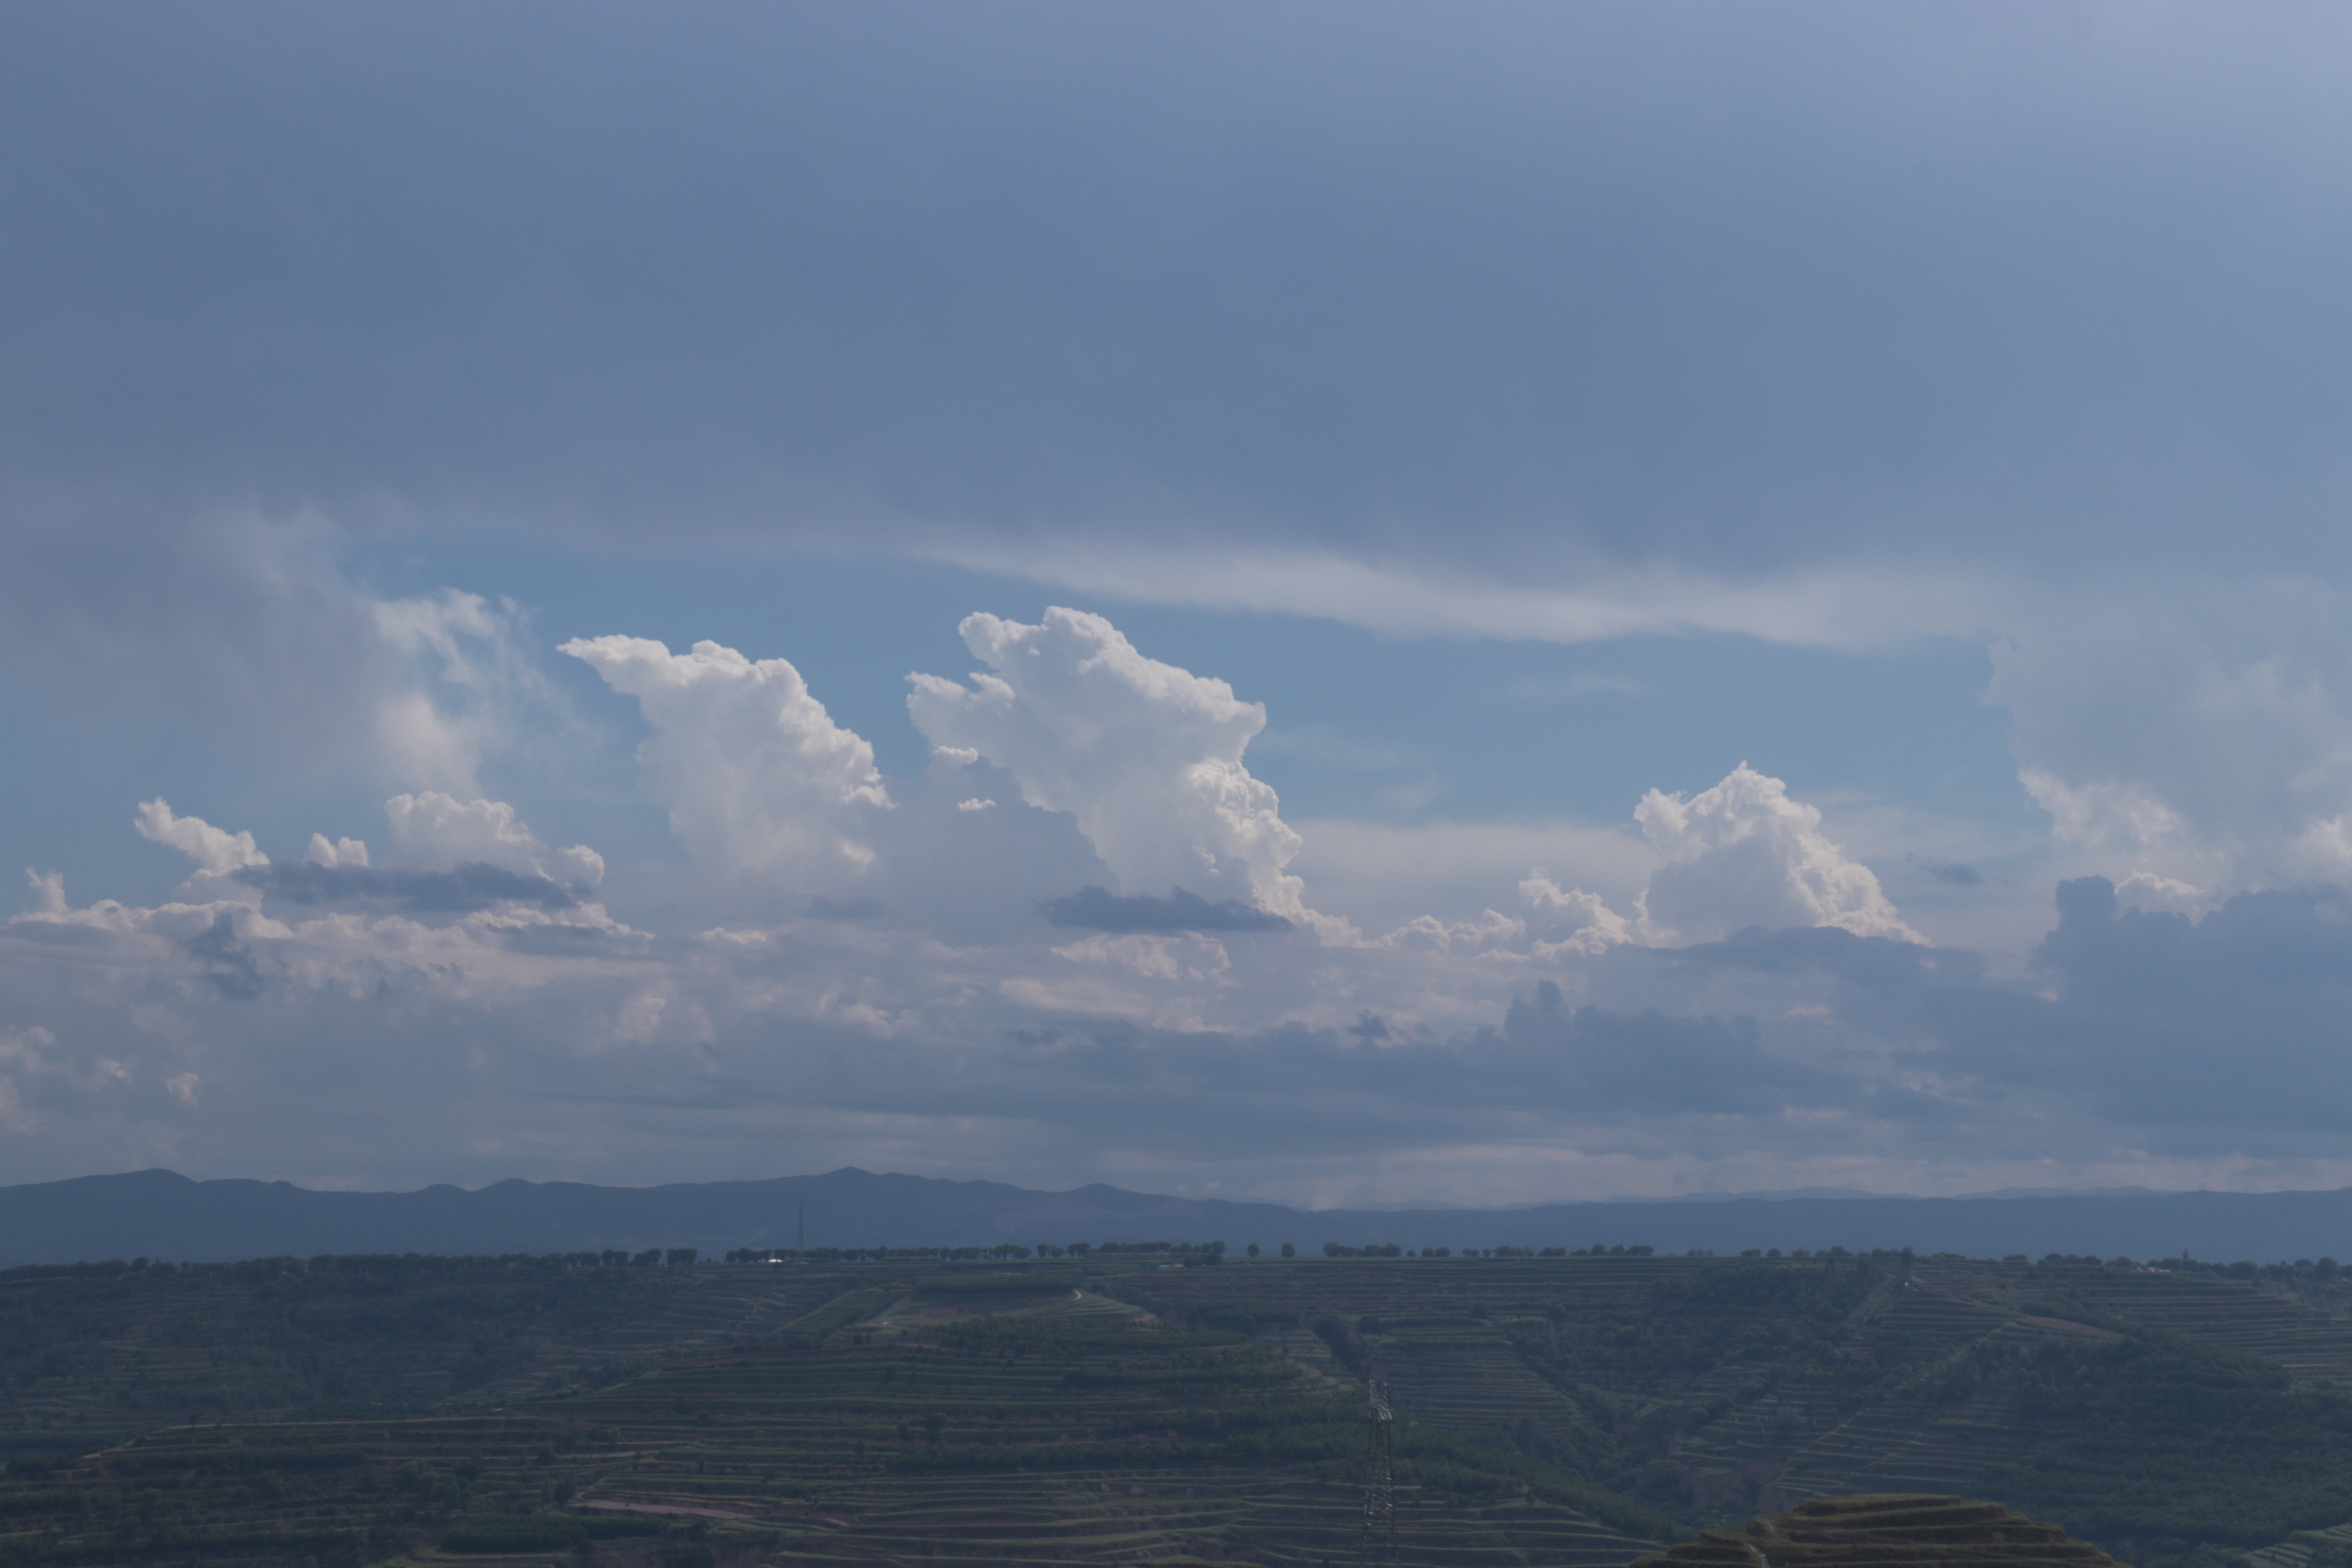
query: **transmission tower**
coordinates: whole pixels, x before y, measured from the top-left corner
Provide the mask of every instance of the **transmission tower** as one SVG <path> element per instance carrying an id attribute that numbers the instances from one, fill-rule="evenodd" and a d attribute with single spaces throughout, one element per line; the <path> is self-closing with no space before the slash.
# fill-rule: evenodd
<path id="1" fill-rule="evenodd" d="M 1399 1552 L 1395 1525 L 1395 1496 L 1392 1454 L 1393 1418 L 1385 1382 L 1376 1377 L 1368 1380 L 1369 1405 L 1367 1474 L 1360 1560 L 1364 1568 L 1395 1568 Z"/>

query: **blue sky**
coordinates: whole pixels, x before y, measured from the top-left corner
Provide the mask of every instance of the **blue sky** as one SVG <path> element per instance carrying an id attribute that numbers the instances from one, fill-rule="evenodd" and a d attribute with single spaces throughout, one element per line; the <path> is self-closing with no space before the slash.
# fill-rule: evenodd
<path id="1" fill-rule="evenodd" d="M 2352 883 L 2352 664 L 2346 659 L 2347 22 L 2323 5 L 1054 5 L 16 7 L 0 27 L 0 855 L 30 874 L 0 948 L 0 1180 L 143 1165 L 345 1184 L 756 1175 L 840 1165 L 1322 1200 L 1516 1201 L 1717 1188 L 2343 1185 L 2352 1170 L 2311 1124 L 2345 1082 L 2336 887 Z"/>

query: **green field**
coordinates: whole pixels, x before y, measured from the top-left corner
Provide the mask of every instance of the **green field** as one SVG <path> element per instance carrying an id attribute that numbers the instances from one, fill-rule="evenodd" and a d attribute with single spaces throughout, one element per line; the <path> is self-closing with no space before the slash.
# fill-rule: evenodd
<path id="1" fill-rule="evenodd" d="M 578 1266 L 579 1260 L 345 1258 L 160 1268 L 23 1268 L 0 1275 L 0 1563 L 351 1563 L 413 1560 L 563 1563 L 1354 1562 L 1359 1542 L 1366 1373 L 1387 1382 L 1395 1405 L 1400 1557 L 1408 1563 L 1619 1564 L 1697 1529 L 1846 1492 L 1941 1492 L 1993 1498 L 2147 1568 L 2337 1568 L 2352 1513 L 2352 1343 L 2331 1269 L 2236 1279 L 2208 1270 L 1845 1257 L 1800 1259 L 1609 1257 L 1255 1259 L 1175 1269 L 1100 1253 L 1083 1260 Z"/>

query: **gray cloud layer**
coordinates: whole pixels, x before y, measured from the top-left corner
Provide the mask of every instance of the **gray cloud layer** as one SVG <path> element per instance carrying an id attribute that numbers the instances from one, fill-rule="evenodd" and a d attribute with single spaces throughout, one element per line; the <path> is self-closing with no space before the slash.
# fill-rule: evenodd
<path id="1" fill-rule="evenodd" d="M 326 866 L 288 861 L 234 872 L 236 880 L 267 895 L 303 906 L 350 903 L 375 904 L 406 912 L 449 914 L 471 912 L 513 902 L 549 910 L 575 908 L 579 900 L 572 889 L 541 873 L 525 873 L 478 862 L 462 863 L 446 872 L 413 871 L 357 866 Z"/>
<path id="2" fill-rule="evenodd" d="M 269 782 L 307 774 L 400 792 L 415 858 L 208 863 L 173 902 L 71 908 L 54 877 L 0 942 L 0 1124 L 17 1160 L 224 1166 L 263 1149 L 305 1175 L 681 1174 L 677 1159 L 970 1168 L 1304 1184 L 1458 1166 L 1640 1187 L 1664 1170 L 1781 1186 L 1936 1154 L 2027 1184 L 2053 1149 L 2113 1177 L 2321 1169 L 2335 1154 L 2352 825 L 2345 536 L 2347 14 L 2132 5 L 225 5 L 163 12 L 100 2 L 0 13 L 0 636 L 9 683 L 119 731 L 152 722 Z M 460 591 L 395 599 L 352 576 L 350 539 L 491 528 L 626 550 L 717 541 L 932 555 L 1151 597 L 1339 615 L 1386 631 L 1582 637 L 1696 626 L 1847 647 L 1929 632 L 1999 631 L 1993 687 L 2056 847 L 1979 874 L 1979 844 L 1937 848 L 1947 889 L 2071 880 L 2023 978 L 1919 941 L 1863 863 L 1759 773 L 1646 803 L 1633 902 L 1560 860 L 1469 909 L 1367 935 L 1314 909 L 1272 791 L 1241 760 L 1264 715 L 1213 678 L 1154 662 L 1097 616 L 965 623 L 977 675 L 915 684 L 930 773 L 890 780 L 785 659 L 607 637 L 572 644 L 646 720 L 645 782 L 694 866 L 649 893 L 666 934 L 629 928 L 486 784 L 490 763 L 557 795 L 589 743 L 572 731 L 521 608 Z M 1511 598 L 1578 591 L 1564 619 Z"/>
<path id="3" fill-rule="evenodd" d="M 2202 561 L 2221 512 L 2237 567 L 2343 563 L 2322 521 L 2344 479 L 2347 345 L 2334 300 L 2351 112 L 2336 72 L 2347 23 L 2324 7 L 2238 16 L 2168 6 L 1488 5 L 1475 21 L 1404 5 L 696 7 L 240 5 L 163 16 L 104 5 L 13 8 L 0 35 L 0 202 L 9 232 L 6 463 L 20 489 L 337 506 L 634 531 L 650 526 L 929 543 L 1111 526 L 1482 563 L 1679 558 L 1734 574 L 1888 550 L 2100 567 L 2126 539 L 2139 557 Z"/>
<path id="4" fill-rule="evenodd" d="M 1067 1014 L 1047 990 L 986 992 L 1045 956 L 1008 949 L 955 958 L 923 939 L 821 922 L 755 940 L 744 932 L 668 939 L 547 918 L 513 900 L 453 926 L 325 914 L 293 928 L 225 905 L 0 925 L 0 973 L 14 1011 L 42 1025 L 0 1030 L 0 1102 L 19 1174 L 116 1150 L 114 1163 L 234 1163 L 262 1149 L 279 1168 L 400 1182 L 537 1169 L 642 1180 L 729 1172 L 787 1148 L 929 1170 L 989 1169 L 1018 1175 L 1111 1168 L 1193 1185 L 1207 1167 L 1263 1191 L 1344 1190 L 1351 1169 L 1512 1160 L 1511 1194 L 1556 1195 L 1599 1176 L 1660 1170 L 1885 1173 L 2076 1171 L 2331 1171 L 2351 1102 L 2341 1068 L 2343 1020 L 2352 1010 L 2352 900 L 2335 889 L 2242 896 L 2200 921 L 2117 908 L 2112 885 L 2095 878 L 2066 883 L 2033 976 L 2000 979 L 1970 954 L 1831 929 L 1760 931 L 1685 949 L 1621 947 L 1554 971 L 1597 999 L 1578 1004 L 1549 976 L 1511 983 L 1484 1026 L 1445 1031 L 1374 1010 L 1353 1026 L 1162 1027 L 1144 1019 Z M 1265 973 L 1308 963 L 1367 996 L 1409 953 L 1294 949 L 1266 956 Z"/>
<path id="5" fill-rule="evenodd" d="M 2095 876 L 2060 884 L 2057 924 L 2034 950 L 2035 979 L 1990 979 L 1971 954 L 1851 936 L 1833 930 L 1753 931 L 1708 946 L 1628 956 L 1687 973 L 1825 982 L 1837 1024 L 1906 1053 L 1921 1071 L 1922 1085 L 1884 1094 L 1875 1108 L 1887 1116 L 1982 1123 L 2014 1111 L 2030 1115 L 2034 1095 L 2056 1096 L 2169 1153 L 2209 1155 L 2258 1139 L 2277 1151 L 2319 1152 L 2352 1110 L 2352 1080 L 2343 1073 L 2346 1020 L 2352 1017 L 2352 900 L 2335 887 L 2238 895 L 2199 921 L 2176 913 L 2119 908 L 2113 882 Z"/>
<path id="6" fill-rule="evenodd" d="M 1165 898 L 1147 894 L 1116 895 L 1098 886 L 1088 886 L 1074 893 L 1039 901 L 1039 909 L 1053 925 L 1111 932 L 1284 931 L 1291 928 L 1291 921 L 1231 899 L 1212 903 L 1180 888 Z"/>

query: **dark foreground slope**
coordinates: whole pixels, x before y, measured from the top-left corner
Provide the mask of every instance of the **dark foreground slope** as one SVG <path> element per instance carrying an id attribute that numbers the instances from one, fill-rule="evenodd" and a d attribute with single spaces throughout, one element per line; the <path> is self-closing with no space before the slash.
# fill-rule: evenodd
<path id="1" fill-rule="evenodd" d="M 1760 1516 L 1741 1529 L 1711 1531 L 1664 1552 L 1639 1558 L 1633 1568 L 2119 1568 L 2113 1558 L 2055 1527 L 2035 1522 L 1999 1504 L 1934 1495 L 1866 1494 L 1811 1501 L 1791 1511 Z"/>
<path id="2" fill-rule="evenodd" d="M 2341 1273 L 2282 1269 L 2242 1279 L 2203 1270 L 1846 1257 L 1799 1259 L 1620 1257 L 1239 1259 L 1175 1269 L 1102 1255 L 1052 1262 L 604 1265 L 572 1255 L 531 1259 L 342 1258 L 142 1268 L 94 1266 L 0 1271 L 0 1563 L 362 1563 L 415 1552 L 698 1568 L 736 1563 L 1218 1561 L 1309 1565 L 1354 1557 L 1366 1436 L 1363 1374 L 1387 1382 L 1394 1408 L 1402 1562 L 1615 1563 L 1696 1529 L 1857 1492 L 1954 1493 L 2000 1501 L 2143 1568 L 2331 1568 L 2352 1534 L 2352 1352 Z"/>
<path id="3" fill-rule="evenodd" d="M 509 1181 L 472 1191 L 445 1184 L 408 1193 L 316 1192 L 280 1182 L 193 1181 L 164 1170 L 0 1187 L 0 1267 L 139 1257 L 202 1261 L 376 1252 L 458 1255 L 688 1247 L 709 1252 L 798 1246 L 803 1212 L 809 1247 L 952 1247 L 1162 1239 L 1319 1247 L 1396 1243 L 1406 1249 L 1647 1244 L 1661 1251 L 1884 1247 L 1986 1257 L 2057 1253 L 2269 1261 L 2352 1256 L 2352 1192 L 1948 1199 L 1814 1198 L 1653 1204 L 1564 1204 L 1521 1209 L 1366 1213 L 1138 1194 L 1098 1184 L 1060 1193 L 845 1169 L 822 1175 L 635 1188 Z"/>
<path id="4" fill-rule="evenodd" d="M 1074 1268 L 959 1273 L 887 1264 L 840 1270 L 737 1270 L 766 1281 L 788 1271 L 827 1281 L 818 1304 L 777 1331 L 688 1351 L 615 1382 L 572 1382 L 495 1408 L 388 1410 L 345 1403 L 274 1423 L 175 1424 L 84 1452 L 16 1463 L 0 1487 L 0 1563 L 318 1565 L 337 1568 L 414 1556 L 501 1557 L 512 1564 L 628 1563 L 648 1568 L 950 1561 L 976 1563 L 1249 1561 L 1298 1568 L 1353 1557 L 1360 1512 L 1365 1404 L 1353 1380 L 1243 1331 L 1168 1325 L 1092 1288 L 1101 1282 Z M 1667 1521 L 1545 1464 L 1425 1425 L 1398 1441 L 1399 1518 L 1409 1563 L 1531 1562 L 1612 1568 L 1664 1539 Z M 391 1289 L 382 1299 L 396 1313 L 409 1293 Z"/>
<path id="5" fill-rule="evenodd" d="M 1307 1269 L 1229 1267 L 1136 1277 L 1120 1289 L 1163 1318 L 1229 1322 L 1291 1311 L 1345 1363 L 1385 1377 L 1398 1410 L 1551 1462 L 1688 1520 L 1711 1521 L 1862 1491 L 1963 1492 L 2021 1507 L 2136 1564 L 2210 1564 L 2352 1518 L 2352 1332 L 2337 1280 L 2288 1268 L 2242 1280 L 2211 1272 L 1883 1257 L 1799 1260 L 1589 1258 L 1339 1261 Z"/>

